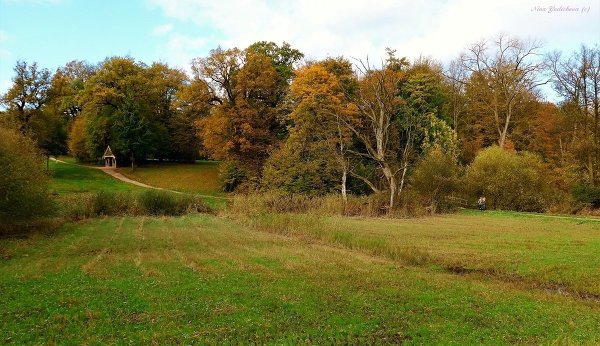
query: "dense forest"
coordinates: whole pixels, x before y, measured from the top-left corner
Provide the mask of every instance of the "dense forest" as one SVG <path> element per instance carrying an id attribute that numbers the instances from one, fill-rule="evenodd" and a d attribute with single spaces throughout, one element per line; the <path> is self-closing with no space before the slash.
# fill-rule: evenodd
<path id="1" fill-rule="evenodd" d="M 110 57 L 97 64 L 74 60 L 52 72 L 32 62 L 17 61 L 12 86 L 1 98 L 5 110 L 0 114 L 0 126 L 32 140 L 45 156 L 69 154 L 84 162 L 97 162 L 109 144 L 122 165 L 142 165 L 146 160 L 185 161 L 207 158 L 221 161 L 221 181 L 224 191 L 250 192 L 273 190 L 310 196 L 339 194 L 344 202 L 351 196 L 377 196 L 389 211 L 412 202 L 433 210 L 443 210 L 485 195 L 491 208 L 518 210 L 575 212 L 600 206 L 600 47 L 583 46 L 575 52 L 548 52 L 537 42 L 501 35 L 471 44 L 451 63 L 444 65 L 429 56 L 411 60 L 388 48 L 383 59 L 329 57 L 322 60 L 305 60 L 303 53 L 286 43 L 258 42 L 245 48 L 215 49 L 206 56 L 192 60 L 190 74 L 162 63 L 145 64 L 130 57 Z M 550 103 L 541 91 L 552 88 L 559 98 Z"/>

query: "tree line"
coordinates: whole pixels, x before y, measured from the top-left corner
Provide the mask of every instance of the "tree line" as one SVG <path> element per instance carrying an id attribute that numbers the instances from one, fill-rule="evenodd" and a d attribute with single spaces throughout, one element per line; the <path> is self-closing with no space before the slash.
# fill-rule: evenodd
<path id="1" fill-rule="evenodd" d="M 526 210 L 546 210 L 552 205 L 572 205 L 576 202 L 600 204 L 600 99 L 600 48 L 582 45 L 576 52 L 544 52 L 539 42 L 500 35 L 471 44 L 446 67 L 431 58 L 421 57 L 412 61 L 387 48 L 385 57 L 377 61 L 332 56 L 321 60 L 309 60 L 287 43 L 257 42 L 245 48 L 215 49 L 191 62 L 191 75 L 162 63 L 144 64 L 130 57 L 111 57 L 96 65 L 74 60 L 52 73 L 34 63 L 17 61 L 12 86 L 2 97 L 1 124 L 33 139 L 47 156 L 69 153 L 82 161 L 97 161 L 109 144 L 122 165 L 137 165 L 148 159 L 184 161 L 206 158 L 221 160 L 221 183 L 226 192 L 271 189 L 309 195 L 340 194 L 346 202 L 349 195 L 382 195 L 389 210 L 414 196 L 435 208 L 451 197 L 489 196 L 493 207 Z M 561 97 L 557 102 L 546 101 L 540 89 L 547 84 Z"/>

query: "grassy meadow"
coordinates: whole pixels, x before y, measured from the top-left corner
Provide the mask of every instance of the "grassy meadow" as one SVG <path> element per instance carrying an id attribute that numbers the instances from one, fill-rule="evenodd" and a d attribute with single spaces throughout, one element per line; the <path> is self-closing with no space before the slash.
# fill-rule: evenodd
<path id="1" fill-rule="evenodd" d="M 210 162 L 199 162 L 195 164 L 166 164 L 139 168 L 133 172 L 127 168 L 118 169 L 118 172 L 130 178 L 153 186 L 195 195 L 196 194 L 207 195 L 201 199 L 208 205 L 214 208 L 224 208 L 227 204 L 227 199 L 221 198 L 227 196 L 217 191 L 218 182 L 215 181 L 218 174 L 217 165 Z M 147 189 L 118 180 L 91 166 L 76 164 L 73 159 L 66 157 L 59 157 L 68 164 L 50 161 L 51 178 L 50 183 L 50 192 L 58 199 L 60 204 L 76 203 L 80 197 L 102 191 L 122 193 L 126 192 L 139 193 Z M 185 185 L 188 178 L 186 174 L 192 174 L 196 172 L 208 172 L 203 178 L 215 180 L 202 186 L 209 186 L 203 190 L 188 190 L 178 188 Z M 169 167 L 173 167 L 173 177 L 165 176 L 169 171 Z M 148 180 L 143 180 L 144 175 L 152 177 Z M 197 181 L 196 186 L 203 184 Z M 185 174 L 180 172 L 188 172 Z"/>
<path id="2" fill-rule="evenodd" d="M 129 178 L 146 184 L 152 186 L 164 188 L 182 192 L 208 195 L 213 196 L 221 196 L 226 195 L 219 189 L 218 174 L 218 162 L 214 161 L 197 161 L 193 164 L 169 163 L 149 163 L 142 166 L 133 171 L 128 167 L 117 168 L 118 172 Z"/>
<path id="3" fill-rule="evenodd" d="M 50 188 L 50 192 L 56 195 L 66 196 L 81 193 L 89 193 L 101 190 L 120 192 L 137 191 L 142 191 L 143 189 L 134 185 L 123 182 L 113 178 L 100 170 L 94 168 L 72 163 L 68 164 L 50 161 L 49 166 L 51 173 Z"/>
<path id="4" fill-rule="evenodd" d="M 600 344 L 600 222 L 593 219 L 545 217 L 533 214 L 487 211 L 465 211 L 455 214 L 408 219 L 335 217 L 306 214 L 245 213 L 230 207 L 216 215 L 192 214 L 178 217 L 103 217 L 67 223 L 55 231 L 41 231 L 24 236 L 0 239 L 0 343 L 5 344 L 375 344 Z M 121 191 L 139 188 L 117 181 L 100 171 L 66 164 L 53 164 L 53 192 L 65 197 L 109 187 Z"/>

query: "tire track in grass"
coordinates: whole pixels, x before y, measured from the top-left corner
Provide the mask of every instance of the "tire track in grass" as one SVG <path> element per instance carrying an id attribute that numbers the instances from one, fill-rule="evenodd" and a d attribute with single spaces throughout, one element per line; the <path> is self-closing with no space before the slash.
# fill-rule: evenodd
<path id="1" fill-rule="evenodd" d="M 143 244 L 145 240 L 145 237 L 143 233 L 143 229 L 146 218 L 144 215 L 141 220 L 139 225 L 137 226 L 135 234 L 135 237 L 138 242 L 139 245 L 136 253 L 136 257 L 134 258 L 134 262 L 136 266 L 137 267 L 144 272 L 144 270 L 141 264 L 142 262 L 142 256 L 141 251 Z"/>
<path id="2" fill-rule="evenodd" d="M 381 258 L 405 265 L 426 270 L 432 270 L 431 266 L 439 266 L 448 274 L 465 277 L 482 282 L 488 281 L 493 282 L 501 282 L 510 285 L 518 290 L 525 291 L 534 291 L 543 292 L 550 295 L 558 295 L 568 297 L 574 300 L 589 302 L 593 304 L 600 304 L 600 296 L 596 293 L 586 291 L 573 288 L 568 285 L 529 278 L 522 276 L 512 272 L 507 272 L 494 268 L 468 268 L 460 266 L 456 266 L 431 258 L 427 258 L 423 261 L 412 261 L 410 257 L 406 258 L 402 254 L 398 255 L 396 252 L 376 251 L 368 247 L 356 247 L 351 244 L 313 235 L 304 231 L 294 234 L 281 232 L 259 224 L 250 225 L 245 225 L 256 232 L 274 234 L 288 238 L 305 242 L 309 244 L 317 244 L 336 249 L 344 249 L 353 252 L 360 253 L 373 258 Z M 244 222 L 240 224 L 244 227 Z"/>
<path id="3" fill-rule="evenodd" d="M 135 257 L 134 257 L 133 261 L 136 267 L 141 271 L 142 275 L 146 277 L 153 276 L 157 276 L 160 274 L 156 270 L 150 269 L 143 265 L 143 258 L 142 251 L 145 245 L 146 237 L 144 233 L 144 229 L 146 218 L 147 217 L 143 216 L 139 224 L 136 228 L 135 237 L 138 242 L 138 246 Z"/>
<path id="4" fill-rule="evenodd" d="M 109 246 L 104 247 L 93 259 L 89 261 L 81 267 L 82 271 L 86 274 L 90 274 L 92 270 L 99 261 L 101 261 L 104 256 L 109 250 L 115 239 L 122 229 L 123 224 L 126 217 L 122 217 L 118 225 L 113 234 L 109 240 Z"/>

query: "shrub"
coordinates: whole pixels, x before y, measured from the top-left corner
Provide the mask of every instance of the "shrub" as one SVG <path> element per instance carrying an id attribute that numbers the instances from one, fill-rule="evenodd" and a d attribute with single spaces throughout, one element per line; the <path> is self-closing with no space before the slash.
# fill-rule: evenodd
<path id="1" fill-rule="evenodd" d="M 348 196 L 348 203 L 344 212 L 342 197 L 338 194 L 332 194 L 324 196 L 310 196 L 299 194 L 292 194 L 278 190 L 271 190 L 264 193 L 259 193 L 235 196 L 232 204 L 228 211 L 229 213 L 253 216 L 267 214 L 292 213 L 306 213 L 322 215 L 341 215 L 370 217 L 385 216 L 412 216 L 417 214 L 412 214 L 413 209 L 403 207 L 388 214 L 387 204 L 389 196 L 386 193 L 374 194 L 367 196 Z"/>
<path id="2" fill-rule="evenodd" d="M 226 161 L 222 162 L 219 168 L 219 180 L 221 187 L 224 192 L 230 192 L 234 191 L 237 187 L 248 179 L 248 172 L 237 163 L 233 161 Z"/>
<path id="3" fill-rule="evenodd" d="M 140 208 L 150 215 L 176 215 L 184 212 L 180 210 L 180 206 L 177 202 L 175 196 L 167 192 L 156 190 L 147 190 L 140 194 L 139 197 Z"/>
<path id="4" fill-rule="evenodd" d="M 52 203 L 48 193 L 48 179 L 44 171 L 43 158 L 31 140 L 9 129 L 0 128 L 0 228 L 9 229 L 17 224 L 29 222 L 41 217 L 48 216 L 52 211 Z"/>
<path id="5" fill-rule="evenodd" d="M 434 213 L 437 209 L 446 210 L 451 208 L 447 198 L 453 195 L 458 191 L 460 175 L 460 168 L 454 158 L 438 149 L 431 149 L 417 164 L 409 179 L 410 186 L 412 187 L 431 209 Z"/>
<path id="6" fill-rule="evenodd" d="M 339 189 L 341 175 L 339 167 L 340 166 L 331 153 L 315 145 L 312 146 L 313 151 L 307 151 L 301 143 L 288 143 L 284 144 L 281 148 L 273 153 L 265 163 L 262 180 L 262 185 L 268 189 L 280 189 L 290 193 L 299 193 L 309 195 L 323 195 L 334 192 Z"/>
<path id="7" fill-rule="evenodd" d="M 469 167 L 465 178 L 467 197 L 474 202 L 481 195 L 485 196 L 488 205 L 493 208 L 522 211 L 544 211 L 547 206 L 551 192 L 549 186 L 546 182 L 544 165 L 538 157 L 526 152 L 519 154 L 507 151 L 495 146 L 480 151 L 474 161 Z"/>
<path id="8" fill-rule="evenodd" d="M 152 215 L 181 215 L 187 212 L 212 212 L 212 209 L 204 204 L 200 199 L 191 195 L 181 194 L 175 194 L 171 192 L 156 190 L 148 190 L 141 193 L 138 197 L 138 204 L 141 213 Z"/>
<path id="9" fill-rule="evenodd" d="M 115 192 L 102 190 L 95 193 L 85 194 L 80 194 L 61 199 L 63 206 L 63 215 L 72 219 L 77 220 L 99 216 L 134 215 L 180 215 L 189 212 L 213 213 L 212 209 L 202 202 L 200 198 L 195 196 L 182 194 L 175 194 L 171 192 L 156 190 L 149 190 L 138 193 L 124 192 Z"/>
<path id="10" fill-rule="evenodd" d="M 594 208 L 600 208 L 600 186 L 594 186 L 586 184 L 581 184 L 581 183 L 574 186 L 572 190 L 572 194 L 577 202 L 585 203 L 590 205 Z"/>
<path id="11" fill-rule="evenodd" d="M 136 200 L 135 196 L 130 193 L 114 192 L 100 190 L 94 194 L 90 202 L 90 216 L 113 215 L 118 215 L 135 214 Z"/>

